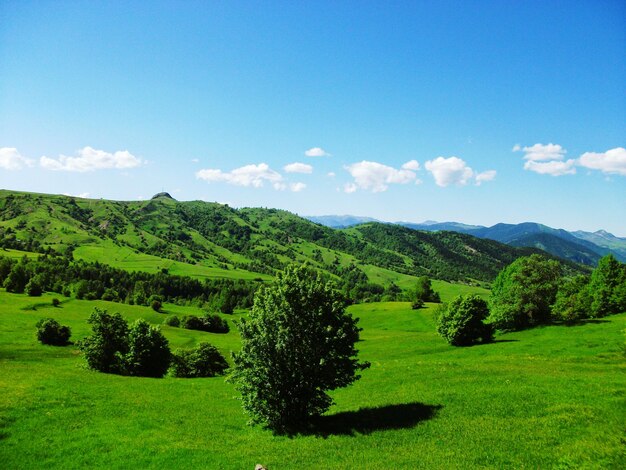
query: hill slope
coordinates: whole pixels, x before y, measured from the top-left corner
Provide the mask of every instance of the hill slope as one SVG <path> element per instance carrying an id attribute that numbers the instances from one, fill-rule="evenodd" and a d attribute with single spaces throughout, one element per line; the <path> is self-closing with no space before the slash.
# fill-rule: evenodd
<path id="1" fill-rule="evenodd" d="M 76 258 L 102 262 L 129 269 L 155 271 L 168 268 L 169 273 L 211 277 L 251 278 L 270 275 L 290 262 L 306 262 L 333 275 L 344 278 L 350 275 L 380 277 L 391 271 L 405 276 L 428 275 L 434 278 L 467 282 L 474 280 L 491 281 L 503 267 L 518 257 L 539 250 L 515 248 L 492 241 L 452 232 L 418 232 L 404 227 L 373 223 L 343 230 L 337 230 L 316 224 L 288 212 L 274 209 L 246 208 L 237 210 L 221 204 L 198 201 L 180 202 L 164 195 L 145 201 L 117 201 L 84 199 L 62 196 L 0 191 L 0 235 L 4 247 L 34 251 L 72 252 Z"/>

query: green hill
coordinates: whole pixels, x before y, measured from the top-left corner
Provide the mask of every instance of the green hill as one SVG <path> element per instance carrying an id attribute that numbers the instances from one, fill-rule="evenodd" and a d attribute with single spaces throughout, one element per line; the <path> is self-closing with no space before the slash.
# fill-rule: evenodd
<path id="1" fill-rule="evenodd" d="M 28 193 L 2 190 L 0 194 L 0 237 L 4 248 L 43 252 L 72 253 L 75 259 L 105 263 L 123 269 L 156 272 L 166 269 L 170 274 L 238 279 L 267 279 L 290 262 L 305 262 L 342 279 L 353 276 L 404 284 L 408 282 L 407 276 L 427 275 L 436 279 L 469 283 L 490 282 L 503 267 L 518 257 L 538 250 L 511 247 L 497 242 L 452 232 L 422 232 L 403 227 L 374 223 L 342 230 L 332 229 L 312 222 L 282 210 L 254 208 L 234 209 L 226 205 L 199 201 L 179 202 L 164 192 L 147 201 L 119 201 L 84 199 L 65 196 Z"/>

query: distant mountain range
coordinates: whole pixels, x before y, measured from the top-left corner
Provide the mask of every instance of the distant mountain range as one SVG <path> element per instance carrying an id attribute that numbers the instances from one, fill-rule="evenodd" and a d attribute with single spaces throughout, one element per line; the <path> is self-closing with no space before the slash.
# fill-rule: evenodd
<path id="1" fill-rule="evenodd" d="M 480 238 L 493 240 L 513 246 L 520 247 L 532 247 L 541 249 L 556 256 L 580 263 L 592 266 L 604 255 L 611 253 L 622 262 L 626 262 L 626 238 L 617 237 L 603 230 L 592 232 L 579 231 L 571 232 L 561 229 L 555 229 L 539 223 L 528 222 L 517 224 L 508 224 L 500 223 L 490 227 L 450 222 L 426 221 L 422 223 L 397 222 L 393 225 L 399 225 L 416 230 L 432 232 L 449 231 L 467 234 Z M 371 222 L 381 222 L 374 219 L 347 215 L 339 216 L 328 216 L 306 217 L 311 221 L 335 228 L 343 228 Z"/>

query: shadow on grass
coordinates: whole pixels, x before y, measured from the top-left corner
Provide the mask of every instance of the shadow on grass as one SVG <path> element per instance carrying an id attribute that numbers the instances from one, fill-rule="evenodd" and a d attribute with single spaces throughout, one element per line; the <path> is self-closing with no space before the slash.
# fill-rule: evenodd
<path id="1" fill-rule="evenodd" d="M 368 434 L 379 431 L 412 428 L 422 422 L 433 418 L 443 405 L 428 405 L 416 402 L 414 403 L 398 404 L 372 408 L 362 408 L 357 411 L 342 412 L 333 415 L 321 416 L 314 420 L 309 428 L 300 433 L 307 435 L 315 435 L 325 437 L 333 435 L 342 435 L 353 436 L 357 434 Z"/>
<path id="2" fill-rule="evenodd" d="M 491 342 L 494 343 L 506 343 L 515 342 L 519 342 L 519 340 L 515 339 L 497 339 Z M 485 343 L 488 344 L 490 343 Z"/>
<path id="3" fill-rule="evenodd" d="M 598 324 L 607 323 L 611 322 L 609 320 L 597 319 L 582 319 L 574 321 L 557 323 L 568 327 L 580 326 L 588 324 Z"/>

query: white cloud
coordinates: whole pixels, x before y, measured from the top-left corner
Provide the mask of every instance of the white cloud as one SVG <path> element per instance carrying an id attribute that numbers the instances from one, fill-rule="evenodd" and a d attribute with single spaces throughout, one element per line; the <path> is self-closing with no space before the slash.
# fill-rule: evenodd
<path id="1" fill-rule="evenodd" d="M 411 160 L 402 165 L 402 169 L 408 170 L 417 171 L 420 169 L 420 163 L 415 160 Z"/>
<path id="2" fill-rule="evenodd" d="M 536 143 L 532 146 L 521 147 L 518 143 L 513 147 L 513 151 L 524 151 L 524 169 L 530 171 L 540 174 L 555 176 L 567 175 L 576 173 L 575 160 L 571 159 L 564 161 L 564 155 L 568 152 L 560 145 L 551 143 L 547 144 Z"/>
<path id="3" fill-rule="evenodd" d="M 199 163 L 200 160 L 198 158 L 194 158 L 190 160 L 192 161 L 190 162 L 195 163 Z"/>
<path id="4" fill-rule="evenodd" d="M 301 182 L 297 182 L 295 183 L 291 183 L 289 187 L 292 192 L 299 192 L 305 189 L 306 188 L 306 184 Z"/>
<path id="5" fill-rule="evenodd" d="M 539 174 L 545 174 L 553 176 L 559 176 L 576 173 L 575 160 L 570 159 L 566 161 L 555 160 L 546 162 L 528 161 L 524 163 L 524 169 L 535 172 Z"/>
<path id="6" fill-rule="evenodd" d="M 538 143 L 530 147 L 525 147 L 521 148 L 519 144 L 513 147 L 513 151 L 523 151 L 525 154 L 523 158 L 529 161 L 542 161 L 563 160 L 566 150 L 560 145 L 550 143 L 546 145 Z"/>
<path id="7" fill-rule="evenodd" d="M 40 157 L 40 164 L 43 168 L 51 170 L 85 172 L 106 169 L 126 169 L 138 167 L 142 164 L 142 161 L 127 151 L 117 151 L 113 153 L 97 150 L 87 146 L 77 152 L 78 157 L 69 157 L 61 154 L 57 160 L 44 156 Z"/>
<path id="8" fill-rule="evenodd" d="M 437 185 L 443 187 L 453 184 L 464 185 L 468 184 L 475 174 L 473 170 L 467 166 L 466 162 L 459 158 L 454 156 L 446 158 L 440 156 L 433 160 L 425 162 L 425 167 L 433 176 Z"/>
<path id="9" fill-rule="evenodd" d="M 290 173 L 298 173 L 309 174 L 313 172 L 313 167 L 308 164 L 298 162 L 294 162 L 283 167 L 285 172 Z"/>
<path id="10" fill-rule="evenodd" d="M 203 169 L 196 172 L 196 178 L 211 182 L 226 182 L 234 185 L 258 188 L 262 187 L 266 181 L 272 184 L 275 189 L 280 190 L 285 189 L 284 183 L 282 183 L 283 177 L 277 172 L 273 170 L 265 163 L 261 163 L 257 165 L 251 164 L 235 169 L 230 172 L 224 172 L 218 169 Z"/>
<path id="11" fill-rule="evenodd" d="M 578 163 L 581 166 L 587 168 L 601 171 L 606 174 L 613 174 L 626 175 L 626 148 L 619 147 L 607 151 L 603 153 L 586 152 L 579 158 Z"/>
<path id="12" fill-rule="evenodd" d="M 389 184 L 405 184 L 415 180 L 416 176 L 414 172 L 409 170 L 403 169 L 399 170 L 376 162 L 366 161 L 362 161 L 345 167 L 354 179 L 354 185 L 346 185 L 344 192 L 354 192 L 356 187 L 374 192 L 382 192 L 387 190 Z"/>
<path id="13" fill-rule="evenodd" d="M 356 184 L 352 183 L 346 183 L 344 186 L 344 192 L 347 193 L 352 193 L 356 192 L 358 188 Z"/>
<path id="14" fill-rule="evenodd" d="M 0 148 L 0 168 L 8 170 L 19 170 L 26 166 L 30 167 L 33 166 L 32 160 L 22 156 L 17 150 L 16 148 L 2 147 L 4 148 Z"/>
<path id="15" fill-rule="evenodd" d="M 331 154 L 327 152 L 323 149 L 319 147 L 314 147 L 305 151 L 304 154 L 309 157 L 322 157 L 331 156 Z"/>
<path id="16" fill-rule="evenodd" d="M 484 182 L 492 181 L 495 177 L 497 173 L 496 170 L 487 170 L 489 171 L 482 172 L 475 175 L 475 184 L 479 186 Z"/>
<path id="17" fill-rule="evenodd" d="M 330 171 L 332 172 L 327 173 L 327 176 L 331 178 L 334 178 L 336 176 L 335 172 L 334 172 Z"/>

